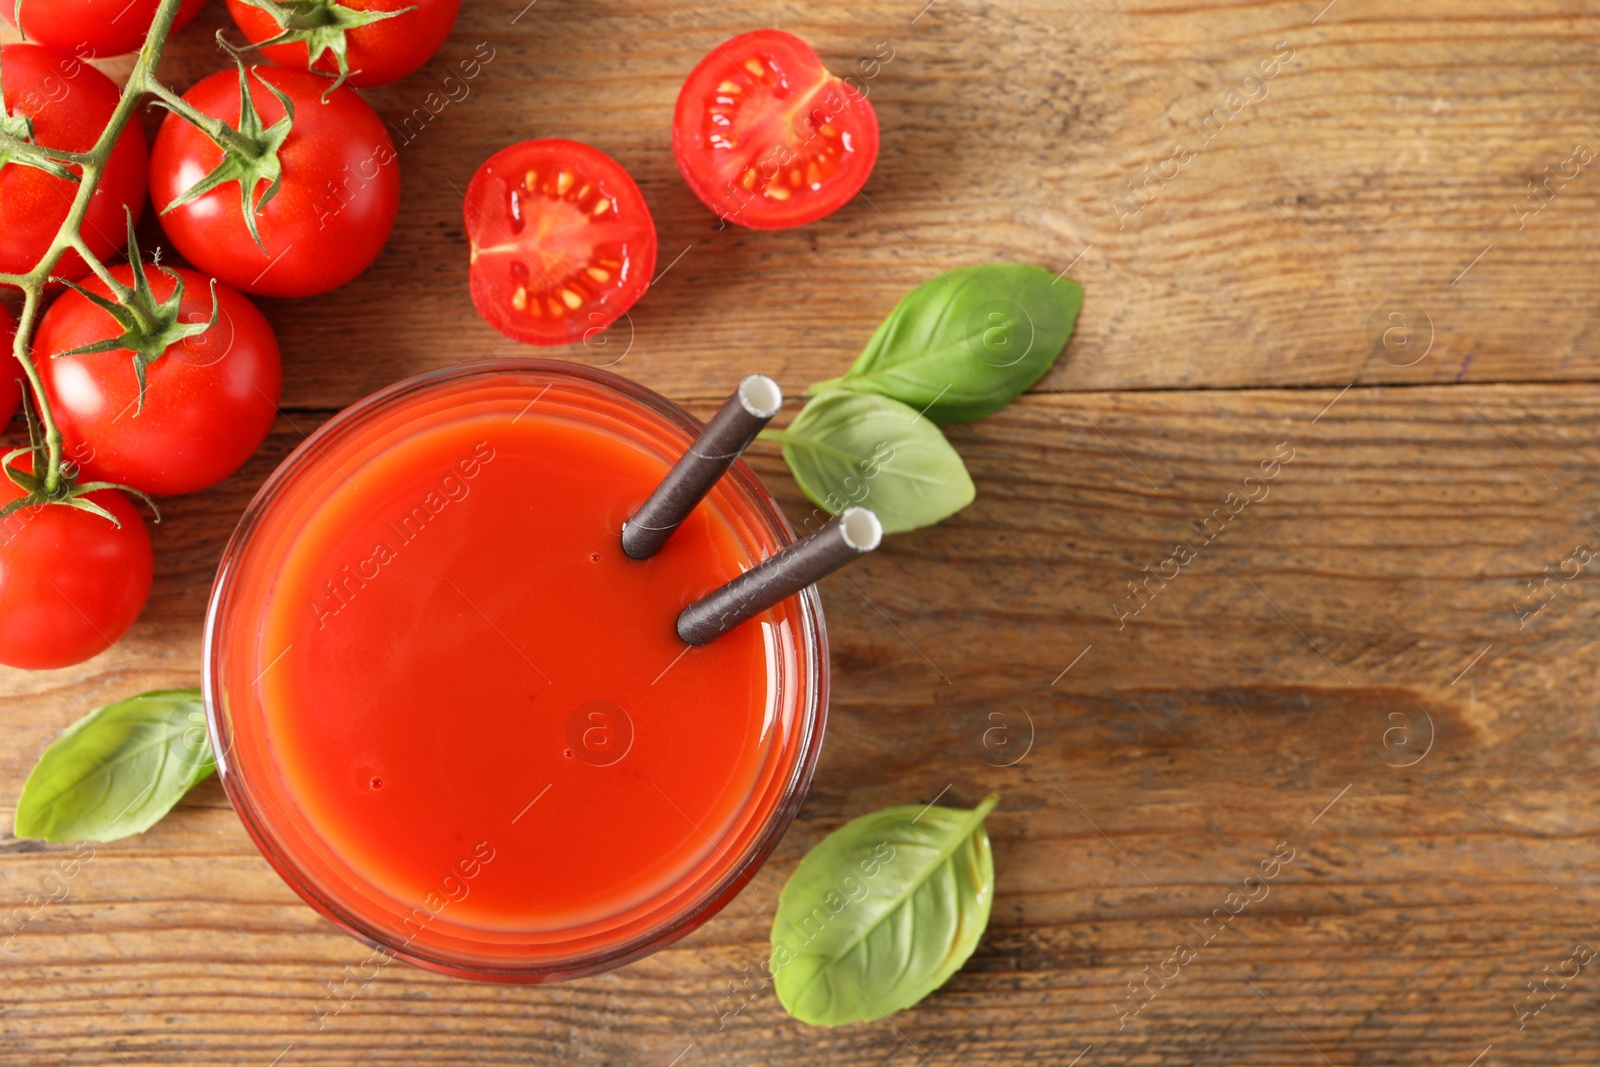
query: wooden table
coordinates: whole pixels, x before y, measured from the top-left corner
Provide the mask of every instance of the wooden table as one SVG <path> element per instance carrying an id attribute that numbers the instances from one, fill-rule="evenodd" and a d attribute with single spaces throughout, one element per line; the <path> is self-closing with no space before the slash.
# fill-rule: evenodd
<path id="1" fill-rule="evenodd" d="M 828 742 L 809 802 L 766 870 L 720 916 L 677 946 L 618 972 L 549 988 L 467 986 L 396 965 L 318 1030 L 325 988 L 368 954 L 302 905 L 258 856 L 214 781 L 146 836 L 96 848 L 69 886 L 0 950 L 0 1062 L 22 1064 L 1052 1064 L 1590 1064 L 1600 1055 L 1600 973 L 1567 961 L 1600 947 L 1595 639 L 1600 602 L 1590 570 L 1529 589 L 1600 538 L 1600 322 L 1600 174 L 1573 162 L 1600 145 L 1594 102 L 1600 12 L 1585 0 L 1283 0 L 1235 5 L 1214 0 L 886 0 L 719 4 L 671 0 L 471 0 L 452 40 L 422 72 L 370 97 L 388 120 L 438 108 L 402 152 L 405 205 L 390 248 L 367 275 L 326 299 L 267 306 L 286 348 L 285 413 L 256 460 L 216 490 L 164 504 L 150 606 L 119 647 L 74 670 L 1 674 L 0 825 L 42 746 L 88 708 L 148 689 L 197 684 L 202 612 L 224 539 L 254 489 L 298 440 L 335 410 L 408 373 L 518 350 L 477 320 L 466 294 L 460 193 L 478 163 L 509 141 L 557 134 L 598 144 L 635 174 L 658 220 L 664 274 L 610 348 L 565 353 L 624 372 L 705 414 L 745 371 L 773 372 L 791 393 L 842 370 L 899 296 L 937 271 L 1000 258 L 1064 269 L 1088 288 L 1078 335 L 1042 387 L 1000 415 L 951 431 L 979 486 L 976 504 L 942 526 L 899 537 L 825 589 L 836 682 Z M 744 969 L 761 960 L 778 889 L 807 848 L 850 817 L 893 803 L 974 803 L 991 789 L 998 893 L 990 929 L 970 963 L 941 992 L 893 1019 L 828 1032 L 795 1023 Z M 839 71 L 872 54 L 893 55 L 869 79 L 885 147 L 866 193 L 831 219 L 783 234 L 718 229 L 677 175 L 667 133 L 680 80 L 714 41 L 767 24 L 801 33 Z M 66 849 L 0 837 L 0 916 L 25 907 Z M 217 4 L 174 47 L 165 72 L 182 87 L 220 65 L 207 40 L 226 18 Z M 1294 857 L 1225 927 L 1212 917 L 1274 851 Z M 1223 502 L 1261 462 L 1290 455 L 1264 497 L 1232 514 Z M 464 98 L 440 107 L 446 76 L 486 41 L 494 54 Z M 795 516 L 808 508 L 772 449 L 754 463 Z M 1194 557 L 1140 601 L 1129 590 L 1187 543 Z"/>

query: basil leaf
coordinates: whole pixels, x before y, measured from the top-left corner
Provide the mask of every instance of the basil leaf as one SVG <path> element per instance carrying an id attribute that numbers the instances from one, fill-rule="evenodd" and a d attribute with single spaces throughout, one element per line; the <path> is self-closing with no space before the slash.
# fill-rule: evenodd
<path id="1" fill-rule="evenodd" d="M 780 1003 L 799 1020 L 824 1027 L 874 1020 L 911 1006 L 947 981 L 970 957 L 987 926 L 993 897 L 994 881 L 991 848 L 982 822 L 999 801 L 992 794 L 973 811 L 913 805 L 891 808 L 853 820 L 823 840 L 803 860 L 782 891 L 772 933 L 771 973 Z"/>
<path id="2" fill-rule="evenodd" d="M 831 392 L 812 398 L 786 430 L 764 432 L 762 436 L 781 442 L 783 454 L 801 488 L 813 502 L 835 515 L 854 505 L 874 510 L 887 533 L 901 532 L 936 523 L 962 509 L 975 498 L 975 487 L 962 461 L 937 427 L 907 406 L 885 397 L 849 392 Z"/>
<path id="3" fill-rule="evenodd" d="M 160 820 L 190 789 L 215 771 L 199 690 L 151 692 L 98 709 L 78 721 L 48 747 L 26 781 L 15 812 L 15 837 L 53 841 L 108 841 L 143 832 Z"/>
<path id="4" fill-rule="evenodd" d="M 991 264 L 955 270 L 923 284 L 903 298 L 879 327 L 847 375 L 811 386 L 811 395 L 837 388 L 888 396 L 912 406 L 940 425 L 971 420 L 996 412 L 1031 387 L 1054 364 L 1071 334 L 1084 297 L 1081 285 L 1037 267 L 1021 264 Z"/>

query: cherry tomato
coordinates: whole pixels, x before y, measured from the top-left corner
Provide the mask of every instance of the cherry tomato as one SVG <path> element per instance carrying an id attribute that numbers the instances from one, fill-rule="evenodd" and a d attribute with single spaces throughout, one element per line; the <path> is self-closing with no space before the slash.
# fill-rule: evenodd
<path id="1" fill-rule="evenodd" d="M 0 663 L 27 669 L 49 669 L 73 665 L 102 652 L 125 633 L 141 612 L 153 579 L 153 554 L 146 526 L 127 496 L 115 490 L 101 490 L 86 497 L 116 517 L 120 527 L 101 516 L 55 503 L 24 508 L 0 520 Z M 11 480 L 0 474 L 0 507 L 24 494 Z M 32 469 L 25 455 L 16 462 L 20 470 Z"/>
<path id="2" fill-rule="evenodd" d="M 778 229 L 800 225 L 828 215 L 848 202 L 867 181 L 878 155 L 879 131 L 875 112 L 864 93 L 829 73 L 815 52 L 799 38 L 779 30 L 760 30 L 740 35 L 712 50 L 688 76 L 676 103 L 672 142 L 678 165 L 693 192 L 724 220 L 755 229 Z"/>
<path id="3" fill-rule="evenodd" d="M 169 115 L 158 132 L 150 163 L 151 192 L 164 229 L 183 256 L 204 273 L 245 292 L 279 297 L 304 297 L 326 292 L 352 280 L 374 262 L 386 243 L 398 213 L 400 178 L 394 145 L 377 113 L 348 87 L 337 88 L 322 102 L 330 81 L 315 74 L 258 65 L 248 69 L 251 98 L 267 129 L 284 117 L 284 108 L 262 80 L 282 90 L 296 109 L 292 130 L 281 148 L 282 182 L 275 196 L 255 216 L 264 251 L 255 244 L 246 225 L 239 181 L 228 183 L 170 211 L 165 209 L 212 171 L 223 158 L 223 152 L 205 133 L 176 115 Z M 206 78 L 189 90 L 184 99 L 206 114 L 237 128 L 240 114 L 238 72 L 226 70 Z M 263 181 L 251 198 L 254 204 L 267 187 Z"/>
<path id="4" fill-rule="evenodd" d="M 136 51 L 142 47 L 161 0 L 22 0 L 22 28 L 27 40 L 73 54 L 81 59 L 104 58 Z M 190 23 L 204 5 L 205 0 L 184 0 L 176 16 L 173 33 Z M 0 0 L 0 14 L 9 22 L 13 21 L 14 0 Z"/>
<path id="5" fill-rule="evenodd" d="M 141 409 L 133 354 L 121 349 L 83 355 L 58 354 L 120 336 L 123 331 L 112 316 L 75 291 L 62 294 L 43 315 L 33 349 L 44 355 L 45 387 L 65 440 L 65 454 L 81 467 L 86 479 L 110 481 L 157 495 L 182 494 L 205 488 L 233 473 L 258 447 L 273 422 L 281 385 L 280 351 L 268 321 L 247 298 L 225 285 L 217 285 L 218 320 L 210 330 L 169 346 L 163 355 L 147 366 L 144 398 Z M 185 322 L 208 322 L 212 309 L 207 277 L 179 268 L 185 289 L 178 318 Z M 176 288 L 168 272 L 152 267 L 146 269 L 154 298 L 164 302 Z M 110 298 L 110 289 L 97 277 L 83 283 L 86 290 Z M 133 268 L 122 264 L 111 270 L 119 282 L 132 286 Z"/>
<path id="6" fill-rule="evenodd" d="M 387 84 L 412 73 L 435 54 L 447 39 L 459 12 L 462 0 L 320 0 L 319 7 L 325 11 L 340 8 L 353 12 L 403 12 L 394 16 L 346 30 L 348 81 L 359 87 L 372 87 Z M 284 27 L 275 16 L 242 0 L 228 0 L 229 11 L 238 27 L 254 46 L 279 35 Z M 265 57 L 280 66 L 338 74 L 336 55 L 325 51 L 312 66 L 307 45 L 301 41 L 262 49 Z"/>
<path id="7" fill-rule="evenodd" d="M 94 147 L 119 102 L 120 90 L 107 76 L 80 60 L 38 45 L 19 45 L 0 47 L 0 94 L 10 117 L 31 119 L 34 142 L 67 151 L 84 152 Z M 13 161 L 0 168 L 0 273 L 24 274 L 32 270 L 44 255 L 67 216 L 77 187 L 74 183 Z M 146 186 L 147 143 L 140 124 L 132 121 L 120 136 L 90 204 L 81 231 L 92 253 L 106 260 L 124 245 L 127 228 L 124 209 L 131 206 L 136 219 L 142 211 Z M 89 272 L 77 253 L 68 251 L 54 273 L 70 280 Z"/>
<path id="8" fill-rule="evenodd" d="M 4 368 L 4 373 L 0 373 L 0 430 L 4 430 L 11 420 L 19 406 L 24 372 L 13 357 L 13 346 L 16 328 L 16 322 L 4 306 L 0 306 L 0 368 Z"/>
<path id="9" fill-rule="evenodd" d="M 470 284 L 474 304 L 489 324 L 516 341 L 545 345 L 573 343 L 606 328 L 638 300 L 650 283 L 656 262 L 657 238 L 653 220 L 638 186 L 617 162 L 593 147 L 569 140 L 543 139 L 519 143 L 497 153 L 479 168 L 467 189 L 464 213 L 471 250 Z"/>

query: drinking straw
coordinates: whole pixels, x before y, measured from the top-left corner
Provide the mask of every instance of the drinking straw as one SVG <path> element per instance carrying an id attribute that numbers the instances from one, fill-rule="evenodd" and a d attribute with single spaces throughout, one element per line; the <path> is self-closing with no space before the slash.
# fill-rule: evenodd
<path id="1" fill-rule="evenodd" d="M 683 610 L 675 625 L 679 636 L 688 645 L 704 645 L 878 546 L 883 534 L 881 523 L 871 510 L 852 506 L 808 538 L 798 541 Z"/>
<path id="2" fill-rule="evenodd" d="M 624 523 L 621 545 L 628 556 L 641 561 L 657 553 L 683 521 L 782 406 L 783 398 L 779 385 L 769 377 L 757 374 L 746 377 L 707 425 L 689 450 L 680 458 L 638 511 Z"/>

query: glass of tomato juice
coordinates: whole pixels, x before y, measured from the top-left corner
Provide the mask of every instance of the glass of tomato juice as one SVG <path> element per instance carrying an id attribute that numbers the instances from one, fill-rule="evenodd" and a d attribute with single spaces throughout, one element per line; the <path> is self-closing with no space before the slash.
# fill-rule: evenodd
<path id="1" fill-rule="evenodd" d="M 327 919 L 391 956 L 455 976 L 512 983 L 564 979 L 615 967 L 661 948 L 711 917 L 750 880 L 796 814 L 812 777 L 824 728 L 829 674 L 821 601 L 812 587 L 703 647 L 683 645 L 673 627 L 682 608 L 794 541 L 780 510 L 744 463 L 736 464 L 653 559 L 635 562 L 621 550 L 620 528 L 699 433 L 700 423 L 672 402 L 625 379 L 580 365 L 519 359 L 465 364 L 406 380 L 348 408 L 304 441 L 258 491 L 227 547 L 210 602 L 205 635 L 204 696 L 221 781 L 256 844 L 286 882 Z"/>

